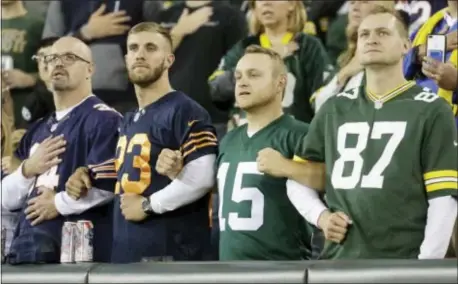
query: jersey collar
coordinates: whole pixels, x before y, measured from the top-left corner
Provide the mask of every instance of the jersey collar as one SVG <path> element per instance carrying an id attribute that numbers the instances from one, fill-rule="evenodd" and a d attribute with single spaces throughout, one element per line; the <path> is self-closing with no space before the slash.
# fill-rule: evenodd
<path id="1" fill-rule="evenodd" d="M 265 33 L 262 33 L 259 38 L 261 47 L 267 48 L 271 48 L 272 46 L 272 45 L 268 37 Z M 293 38 L 293 33 L 289 32 L 288 32 L 283 36 L 281 41 L 283 45 L 287 45 Z"/>
<path id="2" fill-rule="evenodd" d="M 408 81 L 388 92 L 380 96 L 378 96 L 374 94 L 366 87 L 366 91 L 367 97 L 371 100 L 375 102 L 383 102 L 383 103 L 393 99 L 394 98 L 401 94 L 415 85 L 415 81 Z"/>

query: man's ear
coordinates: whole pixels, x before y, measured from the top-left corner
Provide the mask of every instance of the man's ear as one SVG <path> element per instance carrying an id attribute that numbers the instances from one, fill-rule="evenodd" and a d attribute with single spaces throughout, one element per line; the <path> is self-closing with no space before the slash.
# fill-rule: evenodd
<path id="1" fill-rule="evenodd" d="M 93 75 L 95 71 L 95 66 L 92 62 L 91 64 L 88 64 L 88 70 L 89 76 L 85 79 L 89 80 Z"/>
<path id="2" fill-rule="evenodd" d="M 175 60 L 175 58 L 174 54 L 169 54 L 166 59 L 167 66 L 166 66 L 168 70 L 171 66 L 172 66 Z"/>
<path id="3" fill-rule="evenodd" d="M 287 84 L 287 75 L 285 74 L 281 74 L 279 80 L 279 87 L 281 87 L 281 89 L 285 89 Z"/>
<path id="4" fill-rule="evenodd" d="M 403 43 L 403 52 L 402 52 L 404 56 L 408 54 L 408 52 L 411 48 L 412 45 L 410 40 L 409 39 L 405 39 Z"/>

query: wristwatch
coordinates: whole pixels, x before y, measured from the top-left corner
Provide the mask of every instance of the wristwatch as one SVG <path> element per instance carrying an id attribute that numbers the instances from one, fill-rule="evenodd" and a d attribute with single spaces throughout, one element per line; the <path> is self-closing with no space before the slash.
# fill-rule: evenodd
<path id="1" fill-rule="evenodd" d="M 145 213 L 149 215 L 154 213 L 154 212 L 151 205 L 149 198 L 144 198 L 143 202 L 142 203 L 142 208 L 144 212 Z"/>

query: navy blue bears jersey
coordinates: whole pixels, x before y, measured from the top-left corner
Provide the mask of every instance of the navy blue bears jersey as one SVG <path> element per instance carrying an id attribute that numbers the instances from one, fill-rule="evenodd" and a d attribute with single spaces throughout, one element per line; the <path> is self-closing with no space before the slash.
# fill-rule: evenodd
<path id="1" fill-rule="evenodd" d="M 165 148 L 177 150 L 181 149 L 184 165 L 202 156 L 217 153 L 217 139 L 208 112 L 182 92 L 175 91 L 166 95 L 143 109 L 126 115 L 120 131 L 120 136 L 117 148 L 117 161 L 116 165 L 118 177 L 117 190 L 119 194 L 128 193 L 135 193 L 147 197 L 167 186 L 171 181 L 168 177 L 160 175 L 155 169 L 156 162 L 161 151 Z M 125 220 L 120 209 L 120 198 L 118 194 L 115 198 L 114 217 L 113 255 L 112 261 L 118 263 L 136 262 L 150 258 L 170 257 L 176 260 L 201 260 L 209 242 L 209 235 L 210 231 L 208 214 L 209 194 L 190 204 L 169 212 L 148 216 L 143 222 L 132 222 Z"/>
<path id="2" fill-rule="evenodd" d="M 68 179 L 77 168 L 90 165 L 94 174 L 93 187 L 113 192 L 115 187 L 116 178 L 114 164 L 116 145 L 118 138 L 118 128 L 122 119 L 121 115 L 105 105 L 97 96 L 91 96 L 78 105 L 59 121 L 55 120 L 55 114 L 44 118 L 33 124 L 22 139 L 16 153 L 17 157 L 22 160 L 27 159 L 36 149 L 43 140 L 51 136 L 63 135 L 67 143 L 65 152 L 61 156 L 62 162 L 37 178 L 26 200 L 37 196 L 39 187 L 43 186 L 54 189 L 57 193 L 65 191 L 65 185 Z M 110 251 L 110 246 L 112 238 L 112 214 L 113 202 L 88 210 L 79 215 L 61 216 L 32 227 L 24 212 L 25 208 L 21 210 L 19 224 L 16 230 L 8 258 L 11 263 L 60 262 L 61 233 L 63 221 L 91 220 L 94 225 L 94 261 L 107 261 L 111 258 Z M 79 201 L 84 202 L 84 197 Z"/>

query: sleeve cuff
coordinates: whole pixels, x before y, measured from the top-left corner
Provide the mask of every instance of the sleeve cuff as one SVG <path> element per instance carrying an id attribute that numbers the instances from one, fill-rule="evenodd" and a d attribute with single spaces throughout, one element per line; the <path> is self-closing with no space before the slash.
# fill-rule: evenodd
<path id="1" fill-rule="evenodd" d="M 57 210 L 60 214 L 64 216 L 76 214 L 80 214 L 90 209 L 107 203 L 113 199 L 114 195 L 112 192 L 105 191 L 97 188 L 91 188 L 86 196 L 77 200 L 72 199 L 66 192 L 60 192 L 56 194 L 54 200 L 55 206 Z"/>
<path id="2" fill-rule="evenodd" d="M 64 194 L 67 195 L 66 192 L 60 192 L 55 195 L 54 200 L 55 205 L 56 209 L 59 213 L 59 214 L 64 216 L 69 215 L 68 205 L 67 207 L 66 204 L 64 200 Z"/>
<path id="3" fill-rule="evenodd" d="M 307 187 L 292 180 L 287 180 L 287 193 L 288 197 L 299 213 L 310 223 L 318 227 L 318 220 L 320 216 L 327 208 L 323 203 L 319 197 L 317 192 L 312 189 Z"/>
<path id="4" fill-rule="evenodd" d="M 35 176 L 30 178 L 25 177 L 23 173 L 23 169 L 24 163 L 23 161 L 20 166 L 18 168 L 13 174 L 15 174 L 17 178 L 17 180 L 21 182 L 22 183 L 32 183 L 35 179 L 36 178 Z"/>

